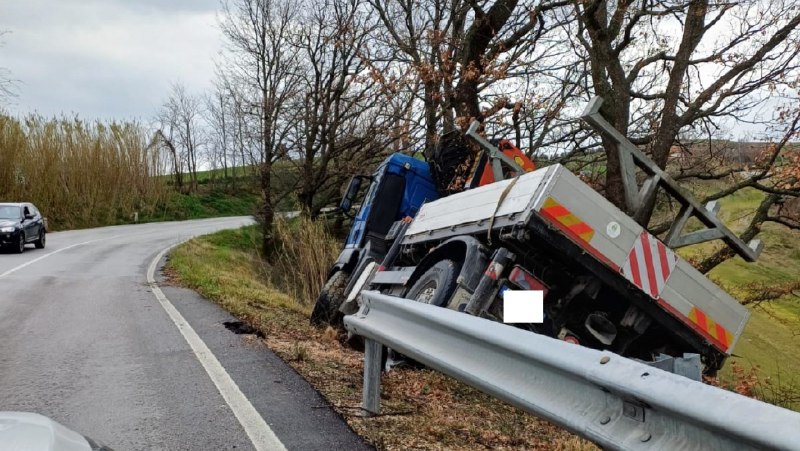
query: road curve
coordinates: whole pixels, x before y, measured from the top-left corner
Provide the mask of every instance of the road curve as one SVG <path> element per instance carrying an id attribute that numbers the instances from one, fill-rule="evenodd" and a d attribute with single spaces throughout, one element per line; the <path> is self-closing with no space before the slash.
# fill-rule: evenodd
<path id="1" fill-rule="evenodd" d="M 48 234 L 47 249 L 39 250 L 29 246 L 24 254 L 0 253 L 0 409 L 42 413 L 117 450 L 158 450 L 288 449 L 292 450 L 369 449 L 325 403 L 307 383 L 261 344 L 227 330 L 222 323 L 233 319 L 226 312 L 188 290 L 165 286 L 153 290 L 147 280 L 147 270 L 165 248 L 191 237 L 251 223 L 251 218 L 241 217 L 109 227 Z"/>

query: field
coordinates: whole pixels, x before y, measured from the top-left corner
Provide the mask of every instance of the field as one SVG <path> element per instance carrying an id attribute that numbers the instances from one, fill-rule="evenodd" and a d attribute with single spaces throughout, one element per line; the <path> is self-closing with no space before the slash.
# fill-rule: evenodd
<path id="1" fill-rule="evenodd" d="M 147 212 L 140 215 L 139 222 L 145 222 L 196 219 L 225 216 L 243 216 L 252 215 L 255 211 L 259 202 L 259 195 L 251 190 L 242 189 L 238 190 L 202 187 L 195 193 L 184 194 L 173 192 L 162 202 L 156 205 Z"/>

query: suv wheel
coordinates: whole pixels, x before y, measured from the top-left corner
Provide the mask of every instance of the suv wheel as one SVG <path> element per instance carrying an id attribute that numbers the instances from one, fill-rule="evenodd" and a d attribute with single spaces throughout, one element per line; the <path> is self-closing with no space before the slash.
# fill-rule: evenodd
<path id="1" fill-rule="evenodd" d="M 44 249 L 46 244 L 46 233 L 43 229 L 42 231 L 41 229 L 39 237 L 34 243 L 36 248 L 39 249 Z"/>
<path id="2" fill-rule="evenodd" d="M 16 253 L 23 253 L 25 248 L 25 238 L 24 234 L 21 233 L 19 239 L 18 245 L 15 249 Z"/>

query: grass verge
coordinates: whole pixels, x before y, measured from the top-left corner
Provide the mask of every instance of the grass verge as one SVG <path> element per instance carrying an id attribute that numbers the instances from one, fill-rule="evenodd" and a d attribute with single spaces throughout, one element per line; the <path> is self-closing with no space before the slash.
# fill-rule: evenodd
<path id="1" fill-rule="evenodd" d="M 360 409 L 362 382 L 362 355 L 342 345 L 342 338 L 332 329 L 323 330 L 311 326 L 308 321 L 311 305 L 309 298 L 295 298 L 278 289 L 270 274 L 281 269 L 266 267 L 257 252 L 259 236 L 256 227 L 247 227 L 197 238 L 179 247 L 170 255 L 166 271 L 171 280 L 195 290 L 265 333 L 265 343 L 317 389 L 358 434 L 381 450 L 434 449 L 460 450 L 492 449 L 591 450 L 594 446 L 560 429 L 438 373 L 427 370 L 398 369 L 383 376 L 381 399 L 383 414 L 372 418 L 362 417 Z"/>
<path id="2" fill-rule="evenodd" d="M 260 201 L 259 195 L 251 190 L 238 190 L 208 189 L 204 187 L 196 193 L 184 194 L 172 191 L 161 203 L 142 212 L 139 218 L 141 222 L 152 222 L 197 219 L 227 216 L 244 216 L 253 214 Z"/>

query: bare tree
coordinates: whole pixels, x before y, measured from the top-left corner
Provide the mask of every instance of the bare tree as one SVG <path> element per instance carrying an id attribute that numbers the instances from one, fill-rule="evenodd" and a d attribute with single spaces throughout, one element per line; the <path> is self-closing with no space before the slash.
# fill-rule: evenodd
<path id="1" fill-rule="evenodd" d="M 160 125 L 155 134 L 154 141 L 161 146 L 158 147 L 166 150 L 168 166 L 167 172 L 172 175 L 174 187 L 179 191 L 183 191 L 184 181 L 183 177 L 186 164 L 184 154 L 177 149 L 174 143 L 174 130 L 169 121 L 165 121 L 164 118 L 159 118 Z"/>
<path id="2" fill-rule="evenodd" d="M 11 73 L 7 68 L 0 67 L 0 101 L 4 100 L 14 95 L 13 89 L 14 87 L 14 83 L 12 78 Z M 0 30 L 0 39 L 8 33 L 8 31 Z M 2 41 L 0 41 L 0 47 L 2 47 Z"/>
<path id="3" fill-rule="evenodd" d="M 764 89 L 781 82 L 783 76 L 800 65 L 797 28 L 800 23 L 800 16 L 793 1 L 777 0 L 730 2 L 713 2 L 709 0 L 693 0 L 682 2 L 644 0 L 612 3 L 607 0 L 574 1 L 572 5 L 576 19 L 574 36 L 583 49 L 592 91 L 606 99 L 604 114 L 617 129 L 626 134 L 635 135 L 634 143 L 645 146 L 657 164 L 665 169 L 672 148 L 681 131 L 718 128 L 720 118 L 747 118 L 748 112 L 764 97 L 757 95 Z M 603 137 L 603 147 L 607 156 L 606 195 L 619 208 L 625 208 L 620 166 L 613 142 Z M 642 216 L 647 222 L 650 214 Z"/>
<path id="4" fill-rule="evenodd" d="M 184 165 L 190 177 L 190 191 L 196 191 L 198 182 L 197 173 L 199 154 L 204 143 L 202 116 L 203 112 L 200 98 L 187 93 L 185 86 L 179 83 L 173 83 L 170 95 L 163 107 L 160 116 L 162 136 L 172 154 L 177 175 L 183 173 Z M 179 187 L 183 185 L 180 176 L 176 175 Z"/>
<path id="5" fill-rule="evenodd" d="M 292 160 L 299 172 L 297 195 L 303 211 L 313 217 L 339 193 L 338 188 L 351 176 L 385 155 L 378 143 L 386 143 L 385 115 L 380 111 L 375 79 L 363 76 L 368 67 L 364 59 L 369 34 L 373 28 L 360 0 L 324 0 L 317 2 L 309 2 L 302 15 L 303 26 L 291 38 L 300 58 L 302 69 L 301 95 L 297 97 L 295 110 L 298 114 L 292 148 Z"/>
<path id="6" fill-rule="evenodd" d="M 218 79 L 212 92 L 208 93 L 205 98 L 205 119 L 209 129 L 209 157 L 213 167 L 221 167 L 224 181 L 231 180 L 235 183 L 235 161 L 236 153 L 232 151 L 234 147 L 233 142 L 233 119 L 234 111 L 224 86 Z"/>
<path id="7" fill-rule="evenodd" d="M 748 241 L 754 238 L 761 232 L 763 224 L 769 222 L 776 223 L 795 230 L 800 230 L 800 166 L 800 149 L 795 142 L 800 135 L 800 108 L 796 105 L 784 114 L 779 115 L 784 122 L 783 133 L 778 139 L 763 146 L 762 153 L 754 164 L 750 166 L 743 179 L 719 191 L 706 196 L 705 201 L 722 199 L 747 188 L 751 188 L 763 192 L 764 196 L 745 229 L 741 234 L 743 240 Z M 734 252 L 727 247 L 715 252 L 698 263 L 698 269 L 705 273 L 727 260 L 735 256 Z"/>
<path id="8" fill-rule="evenodd" d="M 563 4 L 556 2 L 537 3 L 516 0 L 474 1 L 450 0 L 368 0 L 382 21 L 386 33 L 384 42 L 395 49 L 394 57 L 405 63 L 423 85 L 420 94 L 423 110 L 426 149 L 432 149 L 441 131 L 453 130 L 458 125 L 465 125 L 472 119 L 482 120 L 503 108 L 514 106 L 504 94 L 493 98 L 485 96 L 488 88 L 498 81 L 506 79 L 515 65 L 533 52 L 544 27 L 543 12 Z"/>
<path id="9" fill-rule="evenodd" d="M 290 47 L 288 39 L 293 27 L 302 27 L 301 23 L 296 22 L 298 4 L 287 0 L 224 0 L 222 10 L 221 29 L 231 52 L 226 64 L 232 89 L 239 92 L 239 108 L 242 114 L 252 117 L 257 123 L 254 140 L 258 144 L 259 174 L 262 197 L 262 207 L 260 217 L 263 233 L 263 250 L 266 256 L 271 253 L 273 240 L 272 223 L 274 218 L 273 195 L 271 183 L 273 162 L 287 155 L 286 141 L 291 125 L 285 112 L 291 98 L 296 94 L 298 82 L 297 57 Z"/>

